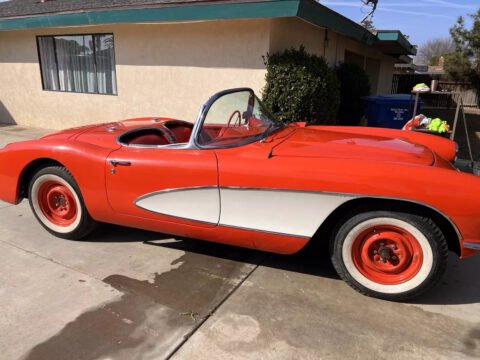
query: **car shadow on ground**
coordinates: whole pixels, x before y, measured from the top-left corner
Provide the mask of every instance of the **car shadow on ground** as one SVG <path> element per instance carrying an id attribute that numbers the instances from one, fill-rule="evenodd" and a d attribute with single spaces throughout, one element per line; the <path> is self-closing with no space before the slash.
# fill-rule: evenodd
<path id="1" fill-rule="evenodd" d="M 84 240 L 95 242 L 140 242 L 147 246 L 174 249 L 195 254 L 268 267 L 331 279 L 339 279 L 331 263 L 327 246 L 323 244 L 307 244 L 304 249 L 293 255 L 282 255 L 269 253 L 217 243 L 185 238 L 159 233 L 107 224 L 99 224 L 98 228 Z M 476 256 L 460 261 L 457 256 L 451 253 L 445 275 L 437 285 L 409 303 L 415 304 L 436 305 L 456 305 L 480 303 L 480 280 L 476 274 L 480 273 L 480 257 Z"/>
<path id="2" fill-rule="evenodd" d="M 221 258 L 253 264 L 257 265 L 258 259 L 262 259 L 260 265 L 278 268 L 283 270 L 292 271 L 329 278 L 339 278 L 331 264 L 327 249 L 325 249 L 321 246 L 309 244 L 296 254 L 290 255 L 283 255 L 268 253 L 257 250 L 238 247 L 212 242 L 174 236 L 172 235 L 131 228 L 108 224 L 99 224 L 94 232 L 83 241 L 102 242 L 117 242 L 121 243 L 130 242 L 141 242 L 146 245 L 173 249 L 208 256 Z"/>
<path id="3" fill-rule="evenodd" d="M 445 274 L 438 284 L 413 301 L 411 302 L 415 304 L 442 305 L 454 305 L 473 304 L 480 303 L 480 278 L 478 275 L 480 272 L 480 256 L 478 255 L 466 259 L 460 260 L 456 254 L 450 253 L 448 265 Z"/>

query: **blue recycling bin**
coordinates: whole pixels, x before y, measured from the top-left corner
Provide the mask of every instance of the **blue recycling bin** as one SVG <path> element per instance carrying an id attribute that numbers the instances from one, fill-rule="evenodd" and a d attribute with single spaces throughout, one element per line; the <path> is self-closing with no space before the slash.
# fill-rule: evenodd
<path id="1" fill-rule="evenodd" d="M 365 115 L 368 121 L 368 126 L 375 127 L 401 129 L 412 116 L 414 106 L 413 101 L 409 114 L 410 94 L 395 94 L 393 95 L 387 95 L 371 96 L 361 97 L 364 103 Z M 420 110 L 424 103 L 420 100 L 419 101 L 417 109 L 417 114 L 419 114 Z"/>

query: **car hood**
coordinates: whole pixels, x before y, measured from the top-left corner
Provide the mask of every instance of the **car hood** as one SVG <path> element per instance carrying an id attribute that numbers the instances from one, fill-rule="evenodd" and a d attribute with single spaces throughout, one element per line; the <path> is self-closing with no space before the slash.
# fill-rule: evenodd
<path id="1" fill-rule="evenodd" d="M 298 128 L 292 136 L 272 149 L 272 156 L 306 157 L 327 158 L 332 158 L 400 163 L 408 163 L 429 166 L 433 165 L 435 159 L 432 151 L 428 148 L 405 139 L 394 138 L 379 136 L 360 134 L 311 129 L 307 128 Z"/>

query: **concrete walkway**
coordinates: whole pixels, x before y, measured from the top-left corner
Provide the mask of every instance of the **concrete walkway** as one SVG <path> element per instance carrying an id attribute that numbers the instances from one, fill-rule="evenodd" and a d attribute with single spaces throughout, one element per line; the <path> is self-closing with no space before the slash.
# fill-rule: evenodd
<path id="1" fill-rule="evenodd" d="M 473 359 L 480 356 L 480 257 L 475 257 L 460 261 L 452 254 L 445 279 L 434 289 L 414 303 L 391 303 L 365 297 L 354 292 L 336 276 L 326 253 L 309 249 L 293 256 L 282 256 L 187 239 L 179 239 L 166 235 L 102 224 L 87 240 L 78 242 L 59 239 L 49 235 L 35 220 L 26 201 L 15 207 L 0 201 L 0 358 L 38 360 L 76 359 L 308 359 Z M 18 130 L 0 127 L 0 143 L 39 135 L 38 130 Z"/>
<path id="2" fill-rule="evenodd" d="M 14 125 L 5 125 L 0 123 L 0 147 L 1 147 L 8 143 L 13 142 L 27 140 L 37 138 L 49 133 L 53 132 L 53 130 L 44 129 L 38 128 L 30 128 Z"/>

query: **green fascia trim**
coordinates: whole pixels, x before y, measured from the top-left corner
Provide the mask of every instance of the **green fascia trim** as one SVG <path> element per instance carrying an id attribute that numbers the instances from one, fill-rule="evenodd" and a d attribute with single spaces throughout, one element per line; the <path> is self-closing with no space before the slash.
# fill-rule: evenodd
<path id="1" fill-rule="evenodd" d="M 245 18 L 280 17 L 296 16 L 300 0 L 280 0 L 278 1 L 212 4 L 206 5 L 191 5 L 168 7 L 133 9 L 83 12 L 7 19 L 0 19 L 0 30 L 9 30 L 47 27 L 70 26 L 102 24 L 181 21 Z"/>
<path id="2" fill-rule="evenodd" d="M 213 4 L 205 5 L 191 5 L 168 7 L 134 9 L 81 12 L 65 14 L 57 14 L 7 19 L 0 19 L 0 30 L 8 30 L 47 27 L 72 26 L 102 24 L 142 22 L 186 21 L 203 20 L 245 18 L 262 18 L 293 17 L 297 16 L 320 26 L 329 28 L 340 33 L 371 45 L 375 41 L 375 36 L 357 24 L 312 0 L 278 0 L 276 1 Z"/>
<path id="3" fill-rule="evenodd" d="M 313 0 L 301 0 L 298 12 L 298 17 L 302 18 L 317 25 L 333 30 L 348 37 L 350 37 L 365 43 L 368 45 L 372 45 L 377 39 L 377 37 L 369 31 L 364 28 L 360 25 L 327 8 L 317 3 Z M 319 10 L 319 6 L 322 6 L 324 9 Z"/>
<path id="4" fill-rule="evenodd" d="M 416 55 L 417 51 L 416 47 L 411 44 L 403 34 L 399 31 L 386 31 L 384 32 L 380 31 L 377 33 L 377 37 L 379 41 L 394 41 L 398 43 L 406 52 L 405 55 Z"/>
<path id="5" fill-rule="evenodd" d="M 275 1 L 235 3 L 225 3 L 202 5 L 190 5 L 167 7 L 76 12 L 76 13 L 45 15 L 7 19 L 0 19 L 0 30 L 10 30 L 52 27 L 128 23 L 186 21 L 225 19 L 258 18 L 298 17 L 317 25 L 337 32 L 343 35 L 371 45 L 380 40 L 398 41 L 411 55 L 412 46 L 400 32 L 380 32 L 376 36 L 359 25 L 313 0 L 277 0 Z"/>

